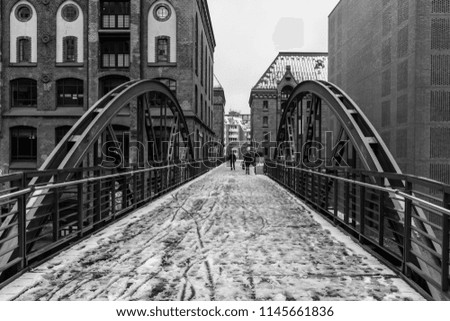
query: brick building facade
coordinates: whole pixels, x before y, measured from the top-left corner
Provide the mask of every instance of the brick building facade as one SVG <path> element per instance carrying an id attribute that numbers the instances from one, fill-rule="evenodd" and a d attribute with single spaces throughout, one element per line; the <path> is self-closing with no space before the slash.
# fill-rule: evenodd
<path id="1" fill-rule="evenodd" d="M 213 98 L 213 129 L 216 134 L 218 139 L 220 143 L 224 146 L 225 142 L 224 136 L 225 130 L 224 128 L 225 110 L 226 101 L 224 89 L 216 77 L 214 77 Z"/>
<path id="2" fill-rule="evenodd" d="M 272 157 L 271 148 L 275 147 L 277 134 L 280 120 L 283 112 L 283 104 L 287 99 L 292 90 L 301 82 L 307 80 L 327 80 L 327 70 L 328 62 L 327 53 L 287 53 L 281 52 L 275 59 L 251 91 L 249 103 L 251 110 L 251 133 L 252 141 L 259 145 L 259 154 Z"/>
<path id="3" fill-rule="evenodd" d="M 174 91 L 184 111 L 192 138 L 203 143 L 216 139 L 213 128 L 213 69 L 215 42 L 207 0 L 185 0 L 181 1 L 165 0 L 13 0 L 2 1 L 0 6 L 2 63 L 0 111 L 0 168 L 5 172 L 38 168 L 50 153 L 57 142 L 90 106 L 115 86 L 132 79 L 159 79 Z M 136 125 L 131 121 L 136 111 L 132 104 L 130 110 L 124 110 L 116 120 L 118 129 L 130 131 L 132 139 L 136 137 Z M 201 159 L 202 153 L 197 148 L 196 157 Z"/>
<path id="4" fill-rule="evenodd" d="M 404 172 L 428 177 L 450 183 L 450 0 L 419 0 L 415 1 L 403 0 L 341 0 L 329 17 L 329 36 L 330 80 L 346 91 L 363 110 L 379 132 Z"/>

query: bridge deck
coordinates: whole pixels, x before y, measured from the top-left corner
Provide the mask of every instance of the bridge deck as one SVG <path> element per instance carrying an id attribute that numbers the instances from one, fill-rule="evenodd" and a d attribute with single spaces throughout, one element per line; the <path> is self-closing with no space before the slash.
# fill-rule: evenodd
<path id="1" fill-rule="evenodd" d="M 422 300 L 423 298 L 392 272 L 355 243 L 265 176 L 246 176 L 242 170 L 232 171 L 223 166 L 158 200 L 24 275 L 0 291 L 0 300 L 252 300 Z"/>

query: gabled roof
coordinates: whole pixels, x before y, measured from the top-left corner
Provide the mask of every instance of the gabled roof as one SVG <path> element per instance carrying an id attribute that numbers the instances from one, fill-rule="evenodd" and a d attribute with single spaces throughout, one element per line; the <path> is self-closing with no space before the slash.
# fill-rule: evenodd
<path id="1" fill-rule="evenodd" d="M 215 89 L 217 88 L 219 89 L 223 89 L 223 87 L 217 78 L 215 74 L 214 76 L 213 88 Z"/>
<path id="2" fill-rule="evenodd" d="M 306 80 L 327 80 L 328 76 L 328 53 L 320 53 L 280 52 L 264 74 L 253 88 L 254 89 L 277 89 L 277 86 L 284 76 L 286 72 L 286 67 L 291 65 L 291 72 L 296 81 L 299 83 Z"/>

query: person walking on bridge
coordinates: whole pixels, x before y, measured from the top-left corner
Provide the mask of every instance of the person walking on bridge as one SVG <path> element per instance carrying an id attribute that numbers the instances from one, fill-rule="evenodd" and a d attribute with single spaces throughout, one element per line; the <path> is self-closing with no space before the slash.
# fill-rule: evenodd
<path id="1" fill-rule="evenodd" d="M 246 175 L 250 175 L 250 165 L 254 162 L 254 158 L 250 150 L 250 148 L 247 148 L 247 152 L 244 155 L 244 159 Z"/>
<path id="2" fill-rule="evenodd" d="M 231 170 L 236 170 L 235 167 L 236 160 L 237 158 L 235 153 L 237 152 L 235 151 L 233 151 L 230 156 L 230 164 Z"/>

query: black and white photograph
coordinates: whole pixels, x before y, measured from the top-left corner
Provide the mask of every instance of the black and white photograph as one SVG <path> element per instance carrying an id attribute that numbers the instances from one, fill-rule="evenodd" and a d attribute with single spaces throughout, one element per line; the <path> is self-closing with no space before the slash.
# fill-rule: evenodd
<path id="1" fill-rule="evenodd" d="M 24 310 L 24 319 L 57 320 L 70 309 L 68 319 L 179 318 L 227 319 L 308 318 L 356 320 L 354 309 L 371 321 L 394 317 L 425 318 L 441 316 L 450 297 L 450 0 L 0 0 L 0 314 L 13 319 L 18 308 Z M 439 301 L 436 310 L 428 311 L 429 301 Z"/>

